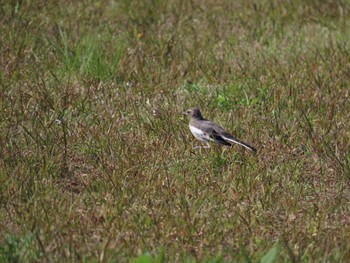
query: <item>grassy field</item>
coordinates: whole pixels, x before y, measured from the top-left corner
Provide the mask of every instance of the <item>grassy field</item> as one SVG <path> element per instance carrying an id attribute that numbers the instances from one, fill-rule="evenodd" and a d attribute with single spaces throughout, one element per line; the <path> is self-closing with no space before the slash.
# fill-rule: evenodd
<path id="1" fill-rule="evenodd" d="M 313 262 L 350 262 L 350 2 L 326 0 L 291 1 L 155 0 L 16 1 L 4 0 L 0 5 L 0 262 L 7 262 Z M 255 155 L 238 146 L 227 148 L 215 146 L 208 150 L 193 148 L 197 143 L 188 129 L 188 120 L 180 114 L 189 107 L 200 107 L 203 115 L 219 123 L 239 138 L 254 145 L 259 152 Z"/>

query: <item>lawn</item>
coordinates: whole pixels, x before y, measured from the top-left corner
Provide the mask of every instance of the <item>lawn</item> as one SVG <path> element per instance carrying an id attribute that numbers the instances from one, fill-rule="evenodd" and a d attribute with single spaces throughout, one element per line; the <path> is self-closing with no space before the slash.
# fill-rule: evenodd
<path id="1" fill-rule="evenodd" d="M 289 1 L 247 0 L 225 1 L 144 0 L 24 1 L 6 0 L 0 2 L 0 262 L 265 262 L 350 262 L 350 2 L 326 0 Z M 258 150 L 256 155 L 237 145 L 231 148 L 214 145 L 209 149 L 192 149 L 198 144 L 188 128 L 188 119 L 181 114 L 190 107 L 199 107 L 204 116 L 220 124 L 240 139 L 254 145 Z"/>

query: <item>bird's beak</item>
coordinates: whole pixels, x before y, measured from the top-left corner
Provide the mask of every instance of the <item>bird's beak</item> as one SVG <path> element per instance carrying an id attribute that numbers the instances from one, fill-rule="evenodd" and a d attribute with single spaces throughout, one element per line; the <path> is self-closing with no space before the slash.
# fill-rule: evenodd
<path id="1" fill-rule="evenodd" d="M 187 115 L 189 114 L 186 112 L 181 113 L 186 116 Z"/>

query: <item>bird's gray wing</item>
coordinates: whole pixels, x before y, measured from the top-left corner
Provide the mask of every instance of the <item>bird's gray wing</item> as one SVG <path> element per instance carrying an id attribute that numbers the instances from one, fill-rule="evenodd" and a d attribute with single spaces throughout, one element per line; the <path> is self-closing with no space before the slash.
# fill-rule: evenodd
<path id="1" fill-rule="evenodd" d="M 216 132 L 214 133 L 220 134 L 224 132 L 226 132 L 222 127 L 215 123 L 207 120 L 203 121 L 202 121 L 198 124 L 200 129 L 204 131 L 205 132 L 210 134 Z"/>
<path id="2" fill-rule="evenodd" d="M 200 122 L 199 127 L 202 130 L 206 133 L 210 135 L 208 136 L 215 142 L 223 145 L 230 146 L 232 145 L 222 137 L 221 134 L 221 133 L 226 131 L 225 130 L 217 124 L 210 121 L 205 120 L 205 121 Z"/>
<path id="3" fill-rule="evenodd" d="M 252 151 L 257 152 L 256 148 L 236 138 L 220 126 L 217 124 L 213 123 L 213 125 L 212 126 L 216 133 L 217 133 L 227 142 L 235 143 L 240 145 Z"/>

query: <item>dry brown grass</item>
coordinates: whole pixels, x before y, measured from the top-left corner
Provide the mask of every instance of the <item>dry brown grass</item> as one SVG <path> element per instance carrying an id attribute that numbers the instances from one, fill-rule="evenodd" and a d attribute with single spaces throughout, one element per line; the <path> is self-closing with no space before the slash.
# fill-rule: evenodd
<path id="1" fill-rule="evenodd" d="M 0 262 L 66 261 L 105 262 L 124 262 L 148 252 L 159 262 L 200 261 L 226 262 L 271 260 L 296 262 L 321 261 L 336 262 L 349 260 L 349 177 L 350 173 L 349 82 L 349 4 L 344 1 L 296 1 L 290 2 L 268 1 L 173 1 L 86 1 L 82 3 L 67 1 L 19 1 L 6 1 L 0 4 L 0 85 Z M 184 109 L 199 106 L 207 117 L 223 124 L 238 137 L 250 142 L 258 148 L 258 155 L 253 155 L 236 146 L 229 150 L 216 146 L 207 151 L 191 149 L 195 143 L 181 114 Z"/>

